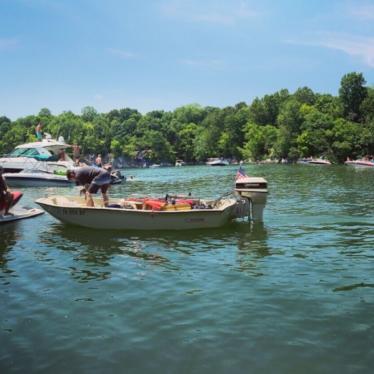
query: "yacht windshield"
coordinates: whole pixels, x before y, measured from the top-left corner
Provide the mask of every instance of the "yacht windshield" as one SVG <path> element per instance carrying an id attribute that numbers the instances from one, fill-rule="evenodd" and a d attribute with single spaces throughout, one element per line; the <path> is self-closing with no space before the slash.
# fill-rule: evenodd
<path id="1" fill-rule="evenodd" d="M 25 153 L 30 149 L 28 148 L 17 148 L 13 150 L 9 155 L 9 156 L 14 157 L 23 157 Z"/>
<path id="2" fill-rule="evenodd" d="M 49 159 L 53 160 L 57 159 L 57 156 L 53 157 L 53 155 L 47 150 L 43 148 L 38 148 L 40 149 L 34 148 L 16 148 L 11 152 L 9 156 L 12 157 L 23 157 L 34 158 L 38 160 L 49 160 Z"/>
<path id="3" fill-rule="evenodd" d="M 29 148 L 30 149 L 26 149 L 28 150 L 22 154 L 22 156 L 29 157 L 34 157 L 39 155 L 39 153 L 37 149 Z"/>

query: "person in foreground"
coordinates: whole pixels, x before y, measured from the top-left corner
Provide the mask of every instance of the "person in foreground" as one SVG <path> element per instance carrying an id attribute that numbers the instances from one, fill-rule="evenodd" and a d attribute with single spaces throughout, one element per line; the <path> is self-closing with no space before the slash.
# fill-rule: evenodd
<path id="1" fill-rule="evenodd" d="M 111 179 L 110 174 L 107 170 L 100 168 L 88 166 L 73 169 L 69 169 L 67 173 L 67 178 L 76 182 L 76 184 L 84 186 L 83 192 L 85 193 L 86 201 L 86 205 L 90 207 L 94 207 L 94 203 L 93 201 L 92 194 L 96 194 L 100 190 L 101 190 L 103 201 L 104 206 L 108 206 L 108 200 L 107 191 L 110 185 Z"/>
<path id="2" fill-rule="evenodd" d="M 3 176 L 3 168 L 4 167 L 0 166 L 0 215 L 10 215 L 9 210 L 12 205 L 13 201 L 13 196 L 9 190 L 5 180 Z"/>

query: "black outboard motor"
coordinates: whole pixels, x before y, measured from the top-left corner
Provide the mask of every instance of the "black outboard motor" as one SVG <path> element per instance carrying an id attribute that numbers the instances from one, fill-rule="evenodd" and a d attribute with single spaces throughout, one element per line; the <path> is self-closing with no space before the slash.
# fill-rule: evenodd
<path id="1" fill-rule="evenodd" d="M 110 176 L 111 174 L 111 184 L 121 184 L 124 180 L 125 182 L 125 177 L 123 176 L 119 170 L 112 170 Z"/>

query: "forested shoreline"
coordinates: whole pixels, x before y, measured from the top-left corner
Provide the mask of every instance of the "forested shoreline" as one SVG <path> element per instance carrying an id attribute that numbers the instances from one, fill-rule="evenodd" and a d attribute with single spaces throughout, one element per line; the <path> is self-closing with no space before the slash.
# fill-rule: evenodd
<path id="1" fill-rule="evenodd" d="M 174 163 L 177 158 L 189 163 L 202 162 L 211 157 L 222 157 L 230 159 L 258 161 L 269 159 L 276 161 L 285 159 L 291 162 L 303 157 L 324 157 L 333 162 L 342 163 L 347 157 L 356 158 L 374 154 L 374 87 L 367 87 L 364 76 L 360 73 L 353 72 L 342 76 L 338 96 L 316 93 L 307 87 L 302 87 L 291 93 L 286 89 L 254 99 L 250 104 L 243 102 L 223 108 L 207 106 L 203 107 L 197 104 L 186 105 L 171 111 L 156 110 L 142 115 L 138 110 L 128 108 L 111 110 L 107 113 L 99 113 L 92 107 L 85 107 L 79 116 L 69 111 L 53 116 L 48 108 L 44 108 L 36 115 L 32 115 L 12 121 L 4 116 L 0 117 L 0 154 L 5 154 L 19 144 L 35 140 L 35 126 L 40 122 L 43 126 L 43 131 L 55 137 L 63 136 L 69 144 L 79 144 L 83 154 L 110 154 L 114 157 L 122 156 L 130 162 L 157 162 Z"/>

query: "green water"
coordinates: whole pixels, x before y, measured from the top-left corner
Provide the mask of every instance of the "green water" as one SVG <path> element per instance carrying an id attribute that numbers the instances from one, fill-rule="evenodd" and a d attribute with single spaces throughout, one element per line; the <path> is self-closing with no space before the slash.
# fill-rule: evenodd
<path id="1" fill-rule="evenodd" d="M 222 229 L 181 232 L 112 232 L 65 226 L 48 215 L 0 226 L 0 373 L 337 373 L 372 373 L 374 358 L 374 170 L 357 170 L 342 166 L 278 165 L 247 165 L 247 174 L 266 177 L 269 183 L 269 196 L 263 223 L 251 226 L 245 222 L 237 222 Z M 111 195 L 185 193 L 208 197 L 217 197 L 231 189 L 236 167 L 217 168 L 202 166 L 124 171 L 135 177 L 133 181 L 111 188 Z M 33 205 L 36 198 L 52 193 L 77 194 L 77 189 L 24 189 L 23 204 Z"/>

